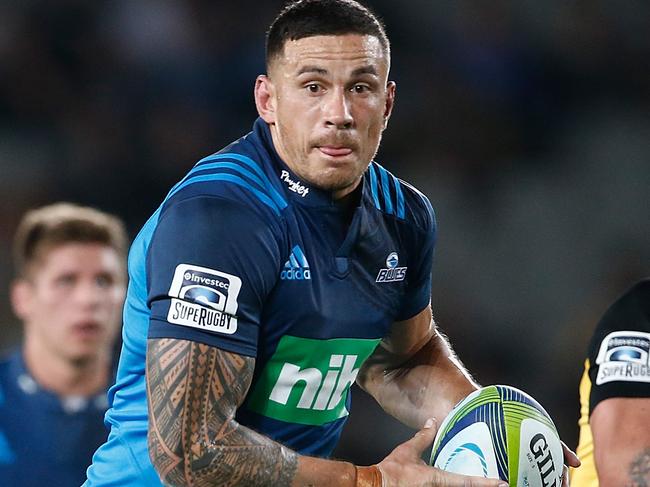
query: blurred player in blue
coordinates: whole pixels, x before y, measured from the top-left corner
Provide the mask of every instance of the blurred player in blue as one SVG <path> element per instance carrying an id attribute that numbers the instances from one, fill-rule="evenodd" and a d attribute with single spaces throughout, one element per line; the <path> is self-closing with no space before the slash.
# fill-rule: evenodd
<path id="1" fill-rule="evenodd" d="M 579 453 L 583 461 L 582 467 L 572 473 L 571 481 L 572 487 L 602 487 L 623 485 L 637 487 L 650 485 L 650 278 L 637 283 L 612 304 L 598 323 L 591 339 L 580 388 L 581 407 Z"/>
<path id="2" fill-rule="evenodd" d="M 432 258 L 435 238 L 435 216 L 426 197 L 373 161 L 394 105 L 396 84 L 388 79 L 391 49 L 383 27 L 372 13 L 353 0 L 306 0 L 289 3 L 272 23 L 267 39 L 267 74 L 256 78 L 255 101 L 260 117 L 249 134 L 199 163 L 173 189 L 136 238 L 129 257 L 130 282 L 125 313 L 124 342 L 116 386 L 111 389 L 107 420 L 112 429 L 107 443 L 98 450 L 88 473 L 87 486 L 183 485 L 299 486 L 391 486 L 395 485 L 498 486 L 503 482 L 448 474 L 423 463 L 420 456 L 436 435 L 430 417 L 443 418 L 455 403 L 477 388 L 433 324 L 430 303 Z M 356 380 L 390 414 L 420 432 L 376 465 L 365 467 L 328 459 L 338 440 L 350 409 L 349 387 Z"/>
<path id="3" fill-rule="evenodd" d="M 17 230 L 14 243 L 16 278 L 11 291 L 12 304 L 24 327 L 24 340 L 19 350 L 0 363 L 0 483 L 3 487 L 78 486 L 83 482 L 94 451 L 108 437 L 103 417 L 108 405 L 106 399 L 107 388 L 113 381 L 112 353 L 119 326 L 125 291 L 127 237 L 122 223 L 116 218 L 94 209 L 68 204 L 55 204 L 27 212 Z"/>

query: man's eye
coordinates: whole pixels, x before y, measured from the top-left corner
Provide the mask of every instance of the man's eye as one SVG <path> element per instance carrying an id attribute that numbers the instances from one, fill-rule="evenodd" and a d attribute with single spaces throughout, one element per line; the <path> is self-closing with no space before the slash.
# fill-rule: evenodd
<path id="1" fill-rule="evenodd" d="M 95 280 L 97 285 L 102 288 L 108 288 L 113 283 L 113 279 L 108 275 L 100 275 L 95 278 Z"/>
<path id="2" fill-rule="evenodd" d="M 366 93 L 368 92 L 370 88 L 366 85 L 358 84 L 357 85 L 353 85 L 355 86 L 351 89 L 356 93 Z"/>
<path id="3" fill-rule="evenodd" d="M 317 93 L 321 91 L 321 86 L 315 83 L 311 83 L 306 86 L 306 89 L 311 93 Z"/>

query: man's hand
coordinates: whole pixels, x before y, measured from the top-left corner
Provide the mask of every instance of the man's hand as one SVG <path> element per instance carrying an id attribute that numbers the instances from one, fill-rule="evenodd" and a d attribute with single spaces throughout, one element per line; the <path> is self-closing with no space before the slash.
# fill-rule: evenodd
<path id="1" fill-rule="evenodd" d="M 574 452 L 562 441 L 561 441 L 564 457 L 563 477 L 562 482 L 562 487 L 569 487 L 569 467 L 578 468 L 581 464 L 581 462 L 575 452 Z"/>
<path id="2" fill-rule="evenodd" d="M 396 448 L 383 460 L 377 465 L 383 475 L 383 487 L 403 486 L 434 487 L 507 487 L 507 483 L 501 480 L 495 480 L 451 474 L 429 466 L 421 458 L 423 451 L 433 443 L 437 430 L 436 420 L 430 419 L 420 431 L 411 439 L 403 443 Z"/>

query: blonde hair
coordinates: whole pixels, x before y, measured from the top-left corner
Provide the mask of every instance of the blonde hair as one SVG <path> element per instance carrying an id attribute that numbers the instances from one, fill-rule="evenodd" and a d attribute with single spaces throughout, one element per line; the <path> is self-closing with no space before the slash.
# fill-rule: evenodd
<path id="1" fill-rule="evenodd" d="M 15 272 L 20 277 L 25 277 L 33 263 L 43 256 L 45 251 L 57 246 L 68 243 L 99 243 L 112 248 L 124 259 L 127 253 L 128 239 L 124 224 L 119 218 L 91 207 L 87 207 L 65 202 L 61 202 L 28 211 L 21 220 L 14 236 L 13 248 Z"/>

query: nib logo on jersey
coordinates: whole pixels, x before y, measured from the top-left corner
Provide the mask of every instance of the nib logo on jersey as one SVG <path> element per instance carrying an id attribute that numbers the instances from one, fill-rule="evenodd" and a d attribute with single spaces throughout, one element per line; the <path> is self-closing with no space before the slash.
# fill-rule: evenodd
<path id="1" fill-rule="evenodd" d="M 302 250 L 299 245 L 295 245 L 292 250 L 288 260 L 285 264 L 280 276 L 281 280 L 311 280 L 311 273 L 309 264 Z"/>
<path id="2" fill-rule="evenodd" d="M 391 252 L 386 259 L 386 268 L 381 268 L 375 282 L 394 282 L 403 281 L 406 276 L 407 267 L 398 267 L 399 261 L 399 255 L 395 252 Z"/>
<path id="3" fill-rule="evenodd" d="M 312 339 L 285 335 L 281 339 L 275 352 L 266 364 L 252 388 L 246 407 L 251 410 L 264 416 L 283 421 L 311 425 L 322 425 L 349 415 L 347 406 L 349 389 L 354 382 L 362 364 L 377 346 L 379 339 L 357 339 L 341 338 L 326 340 Z"/>
<path id="4" fill-rule="evenodd" d="M 241 281 L 239 277 L 208 268 L 185 264 L 180 264 L 176 268 L 168 294 L 172 298 L 167 318 L 170 323 L 197 328 L 218 333 L 233 334 L 237 329 L 237 321 L 236 314 L 238 306 L 237 298 L 241 288 Z"/>
<path id="5" fill-rule="evenodd" d="M 617 331 L 609 334 L 602 341 L 596 361 L 598 368 L 596 383 L 598 385 L 614 381 L 641 382 L 650 383 L 650 333 L 634 331 Z"/>

